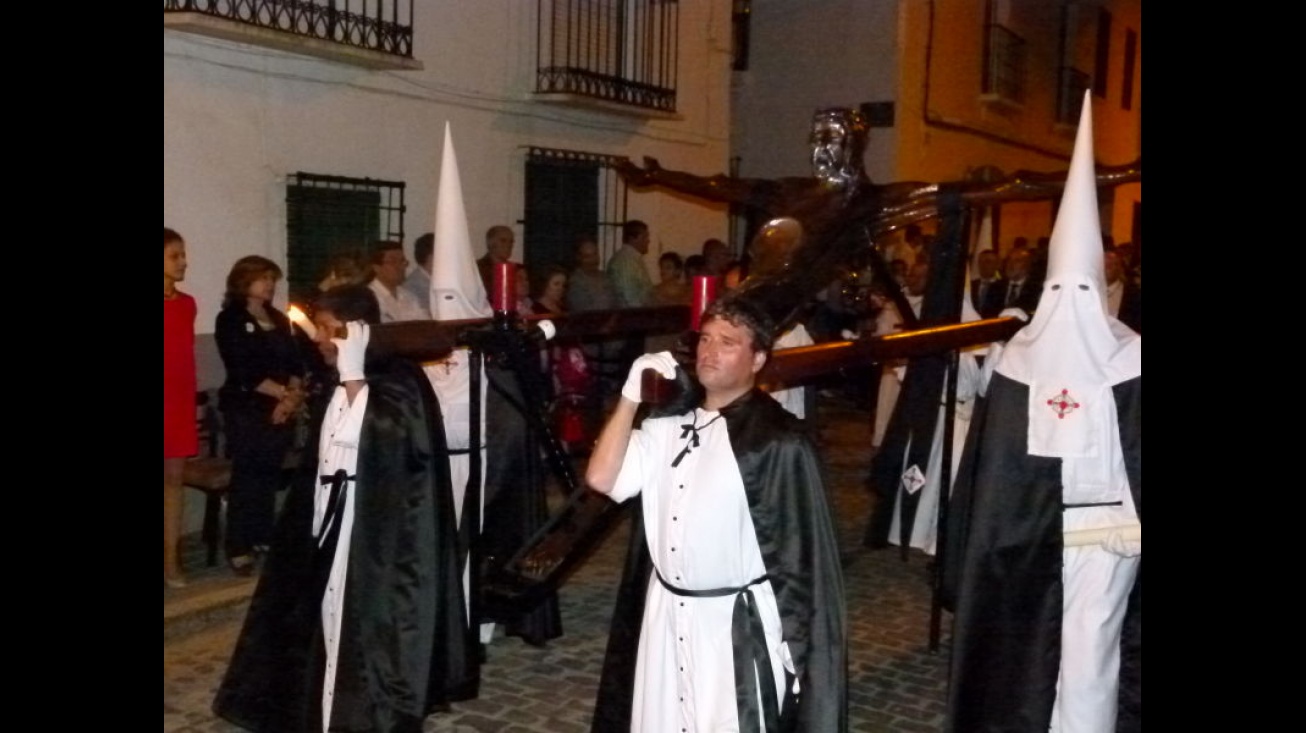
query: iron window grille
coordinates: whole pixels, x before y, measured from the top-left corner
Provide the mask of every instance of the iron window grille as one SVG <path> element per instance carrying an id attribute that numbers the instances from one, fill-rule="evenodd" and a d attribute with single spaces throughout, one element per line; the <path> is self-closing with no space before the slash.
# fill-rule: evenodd
<path id="1" fill-rule="evenodd" d="M 1090 77 L 1088 73 L 1070 66 L 1060 67 L 1057 99 L 1056 120 L 1057 124 L 1076 125 L 1079 119 L 1084 92 L 1089 87 Z"/>
<path id="2" fill-rule="evenodd" d="M 567 93 L 664 112 L 674 112 L 676 107 L 677 50 L 678 44 L 678 0 L 538 0 L 536 93 Z"/>
<path id="3" fill-rule="evenodd" d="M 985 48 L 982 81 L 982 94 L 993 99 L 1016 104 L 1023 104 L 1025 97 L 1027 41 L 1001 24 L 987 23 L 985 30 Z"/>
<path id="4" fill-rule="evenodd" d="M 276 0 L 163 0 L 163 11 L 196 13 L 301 37 L 322 40 L 362 49 L 366 49 L 411 59 L 413 51 L 413 0 Z"/>
<path id="5" fill-rule="evenodd" d="M 572 150 L 530 147 L 527 154 L 526 197 L 523 224 L 523 259 L 528 268 L 535 270 L 550 263 L 559 264 L 569 269 L 573 268 L 576 239 L 582 235 L 594 235 L 604 265 L 621 244 L 621 231 L 627 215 L 627 186 L 614 167 L 618 156 Z"/>
<path id="6" fill-rule="evenodd" d="M 313 296 L 333 257 L 343 254 L 353 254 L 365 262 L 369 249 L 378 240 L 404 241 L 405 183 L 370 179 L 297 172 L 288 176 L 286 194 L 287 216 L 287 282 L 290 299 L 296 302 L 308 300 Z"/>

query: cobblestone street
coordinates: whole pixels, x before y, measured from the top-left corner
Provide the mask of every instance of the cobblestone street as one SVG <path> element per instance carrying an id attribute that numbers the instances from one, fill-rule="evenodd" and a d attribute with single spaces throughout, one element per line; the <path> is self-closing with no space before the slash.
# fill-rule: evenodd
<path id="1" fill-rule="evenodd" d="M 905 562 L 897 548 L 872 552 L 860 543 L 872 503 L 865 482 L 870 459 L 871 416 L 867 410 L 850 407 L 839 397 L 822 395 L 818 415 L 844 561 L 850 634 L 849 655 L 850 730 L 864 732 L 929 732 L 942 730 L 947 666 L 948 615 L 944 614 L 944 644 L 936 654 L 928 650 L 930 605 L 929 558 L 914 550 Z M 623 525 L 560 590 L 564 636 L 539 649 L 512 638 L 498 638 L 490 645 L 478 700 L 455 704 L 452 712 L 433 715 L 426 720 L 425 733 L 581 733 L 588 730 L 627 533 Z M 253 581 L 232 578 L 225 568 L 192 573 L 191 588 L 165 592 L 165 733 L 233 732 L 241 730 L 216 718 L 208 709 L 235 640 Z M 191 566 L 203 564 L 197 556 Z"/>

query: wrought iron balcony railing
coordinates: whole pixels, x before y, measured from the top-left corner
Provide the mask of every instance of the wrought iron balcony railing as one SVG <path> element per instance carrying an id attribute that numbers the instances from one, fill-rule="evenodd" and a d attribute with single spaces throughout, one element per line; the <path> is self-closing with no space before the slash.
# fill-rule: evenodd
<path id="1" fill-rule="evenodd" d="M 165 24 L 169 14 L 191 13 L 261 29 L 266 29 L 305 39 L 311 39 L 411 59 L 413 51 L 413 0 L 164 0 Z"/>
<path id="2" fill-rule="evenodd" d="M 678 39 L 678 0 L 538 0 L 537 93 L 577 95 L 628 106 L 670 113 L 675 112 Z"/>

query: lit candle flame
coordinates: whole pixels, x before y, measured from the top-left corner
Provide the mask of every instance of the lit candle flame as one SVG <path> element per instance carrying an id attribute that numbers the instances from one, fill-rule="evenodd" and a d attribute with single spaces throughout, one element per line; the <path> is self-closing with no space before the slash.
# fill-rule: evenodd
<path id="1" fill-rule="evenodd" d="M 308 335 L 310 339 L 316 339 L 316 329 L 313 323 L 298 306 L 291 304 L 286 312 L 291 321 Z"/>

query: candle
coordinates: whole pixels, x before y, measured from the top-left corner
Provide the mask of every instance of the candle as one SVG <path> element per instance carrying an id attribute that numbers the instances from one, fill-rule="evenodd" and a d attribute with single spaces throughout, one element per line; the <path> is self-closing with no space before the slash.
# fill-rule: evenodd
<path id="1" fill-rule="evenodd" d="M 715 300 L 718 278 L 711 276 L 695 276 L 693 286 L 693 300 L 691 310 L 691 331 L 700 331 L 701 318 L 703 313 L 711 303 Z"/>
<path id="2" fill-rule="evenodd" d="M 291 304 L 287 310 L 287 314 L 292 323 L 300 328 L 311 339 L 316 340 L 316 329 L 313 323 L 298 306 Z"/>
<path id="3" fill-rule="evenodd" d="M 494 311 L 501 312 L 507 312 L 515 310 L 516 299 L 515 290 L 515 276 L 513 263 L 506 262 L 494 264 L 492 283 L 491 304 Z"/>

